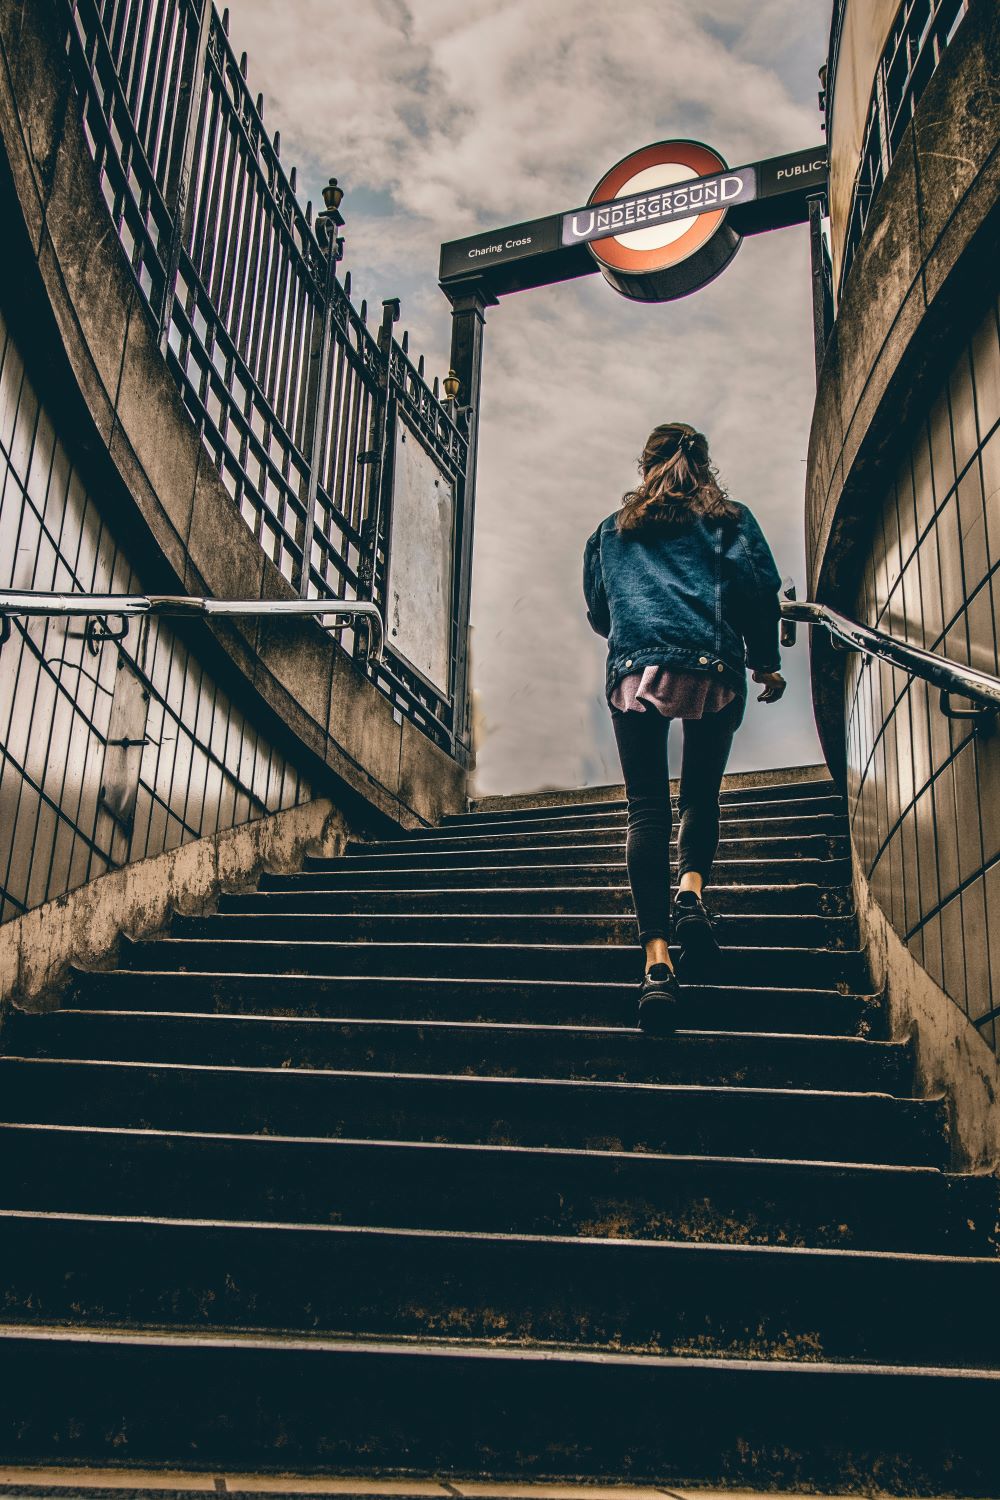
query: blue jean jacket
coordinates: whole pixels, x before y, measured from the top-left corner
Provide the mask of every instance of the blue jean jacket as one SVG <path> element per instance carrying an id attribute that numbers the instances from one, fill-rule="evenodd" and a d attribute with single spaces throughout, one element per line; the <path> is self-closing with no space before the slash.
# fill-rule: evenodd
<path id="1" fill-rule="evenodd" d="M 616 512 L 605 519 L 585 544 L 583 583 L 589 622 L 598 634 L 608 639 L 606 694 L 608 699 L 620 678 L 649 665 L 732 675 L 737 690 L 746 693 L 746 666 L 757 671 L 776 671 L 780 665 L 778 634 L 780 574 L 758 523 L 749 509 L 740 504 L 738 519 L 720 522 L 699 517 L 678 525 L 661 524 L 622 534 L 616 530 Z"/>

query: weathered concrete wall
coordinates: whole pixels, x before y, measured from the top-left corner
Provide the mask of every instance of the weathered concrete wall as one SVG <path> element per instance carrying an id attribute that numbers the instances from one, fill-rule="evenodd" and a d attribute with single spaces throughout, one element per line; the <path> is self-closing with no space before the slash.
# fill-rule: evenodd
<path id="1" fill-rule="evenodd" d="M 56 1006 L 69 964 L 100 967 L 112 960 L 120 934 L 148 935 L 162 928 L 174 908 L 194 914 L 209 909 L 221 891 L 252 887 L 261 871 L 285 872 L 299 868 L 305 852 L 333 856 L 341 854 L 352 831 L 344 815 L 329 799 L 322 798 L 199 840 L 100 877 L 0 927 L 0 997 L 30 1010 Z"/>
<path id="2" fill-rule="evenodd" d="M 12 293 L 30 315 L 35 352 L 50 391 L 90 463 L 90 484 L 135 549 L 140 572 L 149 590 L 271 599 L 293 597 L 290 586 L 259 547 L 209 460 L 175 387 L 111 223 L 85 143 L 62 38 L 66 15 L 57 5 L 26 8 L 16 0 L 0 0 L 0 130 L 8 163 L 0 162 L 0 190 Z M 203 625 L 204 642 L 273 734 L 284 734 L 314 784 L 344 804 L 363 805 L 403 826 L 416 826 L 464 804 L 466 771 L 409 723 L 314 622 L 281 621 Z"/>
<path id="3" fill-rule="evenodd" d="M 928 1097 L 944 1095 L 949 1102 L 952 1167 L 957 1170 L 996 1172 L 1000 1167 L 1000 1062 L 978 1032 L 898 937 L 855 860 L 855 891 L 862 941 L 867 946 L 877 988 L 885 988 L 892 1036 L 897 1039 L 910 1038 L 914 1047 L 918 1093 Z"/>

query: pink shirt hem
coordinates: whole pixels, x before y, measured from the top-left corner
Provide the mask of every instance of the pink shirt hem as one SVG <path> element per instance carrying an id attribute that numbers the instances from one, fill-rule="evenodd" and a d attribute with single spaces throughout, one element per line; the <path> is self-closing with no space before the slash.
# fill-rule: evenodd
<path id="1" fill-rule="evenodd" d="M 651 708 L 668 718 L 697 719 L 722 709 L 736 697 L 736 690 L 706 673 L 673 670 L 654 664 L 621 679 L 612 691 L 610 702 L 617 710 L 643 712 Z"/>

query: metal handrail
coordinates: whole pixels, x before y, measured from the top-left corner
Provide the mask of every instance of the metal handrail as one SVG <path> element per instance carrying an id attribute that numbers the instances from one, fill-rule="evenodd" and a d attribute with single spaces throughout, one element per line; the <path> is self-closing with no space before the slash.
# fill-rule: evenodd
<path id="1" fill-rule="evenodd" d="M 940 708 L 947 717 L 985 722 L 1000 710 L 1000 678 L 948 658 L 901 641 L 876 628 L 852 620 L 827 606 L 812 601 L 781 602 L 781 613 L 784 620 L 823 626 L 842 646 L 885 661 L 940 688 Z M 980 705 L 976 710 L 960 710 L 952 708 L 949 701 L 951 693 Z"/>
<path id="2" fill-rule="evenodd" d="M 167 616 L 256 616 L 265 617 L 292 616 L 335 617 L 333 628 L 347 624 L 352 617 L 366 618 L 373 632 L 368 656 L 382 662 L 385 641 L 383 620 L 378 606 L 372 602 L 329 599 L 246 600 L 191 596 L 153 595 L 112 595 L 0 590 L 0 618 L 3 622 L 2 641 L 9 632 L 9 617 L 128 617 L 152 614 Z"/>

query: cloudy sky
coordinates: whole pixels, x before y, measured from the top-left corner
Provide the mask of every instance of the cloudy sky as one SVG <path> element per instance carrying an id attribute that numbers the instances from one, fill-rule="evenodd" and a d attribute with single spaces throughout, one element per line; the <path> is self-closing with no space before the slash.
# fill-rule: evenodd
<path id="1" fill-rule="evenodd" d="M 704 140 L 734 165 L 812 146 L 822 139 L 816 102 L 817 70 L 825 56 L 830 0 L 484 0 L 231 0 L 231 40 L 250 57 L 249 82 L 265 94 L 267 125 L 281 128 L 283 163 L 297 165 L 301 193 L 319 203 L 321 183 L 334 174 L 345 189 L 347 256 L 357 297 L 401 296 L 411 353 L 425 353 L 429 373 L 448 370 L 449 309 L 435 282 L 440 242 L 579 205 L 611 164 L 645 144 L 678 136 Z M 782 572 L 794 575 L 803 594 L 803 484 L 813 388 L 807 235 L 802 226 L 746 240 L 729 269 L 709 287 L 682 301 L 652 306 L 629 303 L 597 276 L 510 296 L 488 314 L 473 587 L 473 664 L 479 732 L 476 790 L 486 793 L 621 780 L 602 687 L 605 645 L 586 624 L 580 581 L 583 541 L 634 480 L 636 456 L 654 424 L 678 418 L 704 429 L 729 490 L 758 514 Z M 805 641 L 784 659 L 790 690 L 779 706 L 750 703 L 730 769 L 813 763 L 821 759 L 811 716 Z"/>

